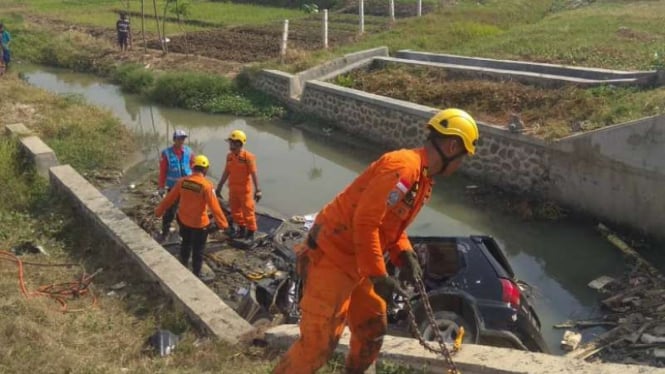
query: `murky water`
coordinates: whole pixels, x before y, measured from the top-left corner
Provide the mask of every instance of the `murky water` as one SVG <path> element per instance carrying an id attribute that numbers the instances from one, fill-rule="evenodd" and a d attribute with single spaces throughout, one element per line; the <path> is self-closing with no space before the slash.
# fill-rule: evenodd
<path id="1" fill-rule="evenodd" d="M 260 183 L 264 192 L 263 204 L 288 216 L 313 212 L 326 203 L 372 161 L 379 155 L 379 151 L 359 148 L 321 136 L 310 135 L 282 122 L 211 115 L 150 105 L 135 96 L 123 94 L 118 88 L 93 76 L 37 67 L 23 67 L 28 81 L 34 85 L 58 93 L 74 93 L 83 95 L 90 103 L 107 108 L 141 137 L 140 150 L 144 158 L 155 161 L 147 165 L 157 167 L 158 151 L 170 143 L 170 135 L 175 127 L 185 129 L 190 135 L 190 144 L 198 154 L 207 154 L 211 161 L 211 174 L 215 181 L 219 178 L 227 150 L 225 139 L 234 128 L 247 132 L 249 150 L 257 155 Z M 437 182 L 433 198 L 409 230 L 410 234 L 431 235 L 449 235 L 490 234 L 501 242 L 517 274 L 537 289 L 539 294 L 535 305 L 543 324 L 543 333 L 552 351 L 557 353 L 563 331 L 550 328 L 554 324 L 567 320 L 593 317 L 596 311 L 597 295 L 585 285 L 600 275 L 617 273 L 622 270 L 623 262 L 619 252 L 596 233 L 590 224 L 569 221 L 553 222 L 524 222 L 517 217 L 499 213 L 485 207 L 474 206 L 462 198 L 466 186 L 473 183 L 460 176 Z"/>

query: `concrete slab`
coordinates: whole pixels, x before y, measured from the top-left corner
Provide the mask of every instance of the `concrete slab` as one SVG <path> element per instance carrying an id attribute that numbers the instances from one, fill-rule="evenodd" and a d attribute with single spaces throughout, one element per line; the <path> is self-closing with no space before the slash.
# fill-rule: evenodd
<path id="1" fill-rule="evenodd" d="M 588 363 L 584 361 L 557 356 L 509 349 L 467 344 L 454 357 L 454 361 L 460 371 L 465 374 L 478 374 L 497 373 L 504 374 L 523 373 L 560 374 L 564 373 L 579 374 L 646 374 L 665 373 L 665 369 L 633 365 Z M 427 351 L 414 339 L 390 336 L 386 336 L 379 360 L 385 360 L 426 373 L 445 373 L 446 366 L 442 358 Z M 265 339 L 271 347 L 285 349 L 293 343 L 299 336 L 298 325 L 281 325 L 268 330 L 265 335 Z M 339 353 L 348 353 L 350 333 L 347 328 L 343 334 L 337 349 Z"/>
<path id="2" fill-rule="evenodd" d="M 20 143 L 23 150 L 26 151 L 33 160 L 38 174 L 45 178 L 49 178 L 49 168 L 59 165 L 55 152 L 37 136 L 26 136 L 21 138 L 20 139 Z"/>
<path id="3" fill-rule="evenodd" d="M 35 134 L 22 123 L 17 123 L 15 124 L 9 124 L 5 126 L 5 130 L 8 135 L 15 136 L 20 138 L 26 136 L 33 135 Z"/>
<path id="4" fill-rule="evenodd" d="M 225 341 L 232 344 L 240 342 L 253 333 L 254 328 L 227 305 L 209 288 L 187 269 L 181 265 L 179 261 L 162 247 L 89 183 L 69 165 L 55 166 L 50 169 L 51 186 L 65 196 L 72 200 L 87 220 L 93 222 L 107 239 L 111 240 L 139 264 L 149 277 L 157 281 L 165 292 L 176 301 L 182 305 L 189 316 L 198 326 Z"/>
<path id="5" fill-rule="evenodd" d="M 389 57 L 374 57 L 374 63 L 380 66 L 384 66 L 390 64 L 414 65 L 418 66 L 440 68 L 455 74 L 485 78 L 502 79 L 513 79 L 524 83 L 528 83 L 553 88 L 569 84 L 573 84 L 582 87 L 591 87 L 610 84 L 619 86 L 630 85 L 636 85 L 640 82 L 634 77 L 598 79 L 580 77 L 519 70 L 510 70 L 488 67 L 447 63 L 415 60 Z"/>

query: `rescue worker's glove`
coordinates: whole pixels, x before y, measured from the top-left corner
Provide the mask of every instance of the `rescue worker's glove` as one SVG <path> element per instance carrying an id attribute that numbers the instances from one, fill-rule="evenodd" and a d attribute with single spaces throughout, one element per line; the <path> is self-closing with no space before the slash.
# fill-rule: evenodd
<path id="1" fill-rule="evenodd" d="M 160 198 L 164 198 L 166 194 L 167 193 L 165 188 L 160 188 L 157 190 L 157 194 Z"/>
<path id="2" fill-rule="evenodd" d="M 221 188 L 217 188 L 215 191 L 216 198 L 217 196 L 219 199 L 223 199 L 222 195 L 222 191 Z"/>
<path id="3" fill-rule="evenodd" d="M 400 255 L 400 259 L 402 263 L 399 274 L 399 281 L 409 283 L 415 285 L 416 279 L 422 279 L 423 273 L 419 263 L 417 254 L 412 250 L 403 251 Z"/>
<path id="4" fill-rule="evenodd" d="M 261 200 L 262 196 L 262 191 L 257 189 L 254 195 L 254 199 L 257 203 Z"/>
<path id="5" fill-rule="evenodd" d="M 387 275 L 384 276 L 370 277 L 370 279 L 373 284 L 374 292 L 378 295 L 385 301 L 387 305 L 390 305 L 393 299 L 393 294 L 397 294 L 407 299 L 407 294 L 400 286 L 397 280 Z"/>

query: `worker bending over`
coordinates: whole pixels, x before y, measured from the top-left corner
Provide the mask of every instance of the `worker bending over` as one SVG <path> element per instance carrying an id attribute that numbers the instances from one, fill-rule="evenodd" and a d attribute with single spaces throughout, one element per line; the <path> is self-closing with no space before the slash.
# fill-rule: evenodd
<path id="1" fill-rule="evenodd" d="M 473 155 L 479 135 L 476 123 L 470 115 L 460 109 L 446 109 L 433 116 L 427 124 L 429 134 L 422 148 L 401 150 L 386 153 L 371 165 L 319 212 L 305 242 L 297 247 L 297 270 L 303 281 L 304 290 L 300 305 L 302 316 L 300 323 L 300 336 L 277 365 L 273 372 L 281 374 L 313 374 L 330 359 L 346 324 L 351 330 L 350 349 L 345 362 L 347 373 L 363 373 L 378 357 L 387 328 L 386 306 L 395 293 L 405 295 L 398 282 L 387 274 L 384 253 L 388 253 L 392 263 L 400 268 L 400 280 L 413 283 L 422 277 L 422 271 L 405 229 L 415 218 L 431 194 L 434 176 L 449 176 L 458 169 L 467 155 Z"/>
<path id="2" fill-rule="evenodd" d="M 210 229 L 210 220 L 208 214 L 208 209 L 212 212 L 216 225 L 212 227 L 224 230 L 228 229 L 228 223 L 225 216 L 213 191 L 213 183 L 205 178 L 209 167 L 209 159 L 205 156 L 199 155 L 194 158 L 192 174 L 178 180 L 173 187 L 155 210 L 155 215 L 160 218 L 176 201 L 180 201 L 177 213 L 177 219 L 180 229 L 180 234 L 182 239 L 180 255 L 181 263 L 187 268 L 191 254 L 192 258 L 192 270 L 195 275 L 200 278 L 204 251 Z"/>

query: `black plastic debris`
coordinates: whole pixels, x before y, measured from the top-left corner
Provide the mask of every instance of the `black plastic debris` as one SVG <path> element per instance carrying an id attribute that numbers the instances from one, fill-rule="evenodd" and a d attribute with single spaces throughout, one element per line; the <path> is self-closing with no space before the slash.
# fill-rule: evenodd
<path id="1" fill-rule="evenodd" d="M 149 344 L 159 355 L 163 357 L 171 354 L 174 350 L 180 339 L 178 335 L 176 335 L 171 332 L 167 330 L 159 330 L 149 338 Z"/>
<path id="2" fill-rule="evenodd" d="M 47 254 L 42 247 L 38 245 L 36 245 L 32 242 L 23 242 L 13 247 L 12 250 L 13 253 L 18 256 L 26 254 L 35 254 L 40 253 Z"/>

